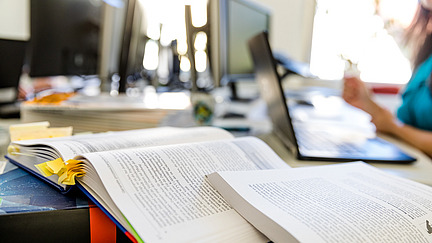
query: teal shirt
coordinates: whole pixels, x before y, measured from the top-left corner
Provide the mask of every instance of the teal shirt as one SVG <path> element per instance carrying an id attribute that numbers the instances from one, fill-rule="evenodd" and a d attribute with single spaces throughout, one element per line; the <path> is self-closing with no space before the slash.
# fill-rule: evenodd
<path id="1" fill-rule="evenodd" d="M 426 130 L 432 131 L 432 97 L 431 92 L 429 88 L 429 81 L 432 70 L 432 54 L 428 59 L 423 62 L 414 72 L 402 96 L 402 104 L 397 111 L 397 117 L 404 123 L 421 129 Z"/>

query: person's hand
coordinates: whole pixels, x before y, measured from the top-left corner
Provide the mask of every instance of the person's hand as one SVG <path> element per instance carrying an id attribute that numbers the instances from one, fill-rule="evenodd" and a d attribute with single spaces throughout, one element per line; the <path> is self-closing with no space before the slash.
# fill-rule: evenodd
<path id="1" fill-rule="evenodd" d="M 371 122 L 375 125 L 377 133 L 378 132 L 387 133 L 392 135 L 399 125 L 400 123 L 394 115 L 388 110 L 384 108 L 380 108 L 379 112 L 377 112 L 373 115 L 372 116 Z"/>
<path id="2" fill-rule="evenodd" d="M 356 77 L 344 77 L 344 83 L 342 97 L 347 103 L 353 106 L 363 110 L 371 115 L 374 111 L 375 106 L 374 102 L 371 98 L 369 91 L 366 86 L 361 80 Z"/>

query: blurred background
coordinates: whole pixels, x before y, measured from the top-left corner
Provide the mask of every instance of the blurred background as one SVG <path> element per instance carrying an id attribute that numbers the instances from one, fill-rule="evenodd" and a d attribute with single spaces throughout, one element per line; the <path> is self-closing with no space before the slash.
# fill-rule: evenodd
<path id="1" fill-rule="evenodd" d="M 17 103 L 54 92 L 78 92 L 91 96 L 107 93 L 113 96 L 121 94 L 133 97 L 141 97 L 150 86 L 156 92 L 179 91 L 210 91 L 223 87 L 229 88 L 232 99 L 255 97 L 242 94 L 241 85 L 254 86 L 253 69 L 246 43 L 249 38 L 260 31 L 267 31 L 276 57 L 286 73 L 296 73 L 302 83 L 306 79 L 313 79 L 315 84 L 325 85 L 340 81 L 346 68 L 346 59 L 357 64 L 362 79 L 366 82 L 402 86 L 408 81 L 412 71 L 409 60 L 410 50 L 402 46 L 403 30 L 410 22 L 418 4 L 416 0 L 246 0 L 39 0 L 9 0 L 0 2 L 0 113 L 1 117 L 16 116 Z"/>

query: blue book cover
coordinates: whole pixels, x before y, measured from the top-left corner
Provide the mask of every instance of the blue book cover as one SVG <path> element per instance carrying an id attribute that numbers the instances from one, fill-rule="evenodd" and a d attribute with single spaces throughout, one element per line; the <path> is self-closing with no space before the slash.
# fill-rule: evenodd
<path id="1" fill-rule="evenodd" d="M 89 206 L 87 197 L 79 190 L 75 190 L 71 193 L 65 194 L 61 193 L 53 187 L 14 165 L 9 162 L 0 162 L 1 163 L 6 163 L 3 173 L 0 174 L 0 215 L 2 214 L 19 213 L 68 209 L 85 208 Z"/>
<path id="2" fill-rule="evenodd" d="M 76 188 L 66 194 L 61 192 L 56 188 L 9 162 L 0 161 L 0 242 L 4 243 L 13 242 L 47 242 L 47 236 L 50 242 L 90 242 L 94 237 L 91 233 L 91 225 L 90 208 L 95 206 L 89 204 L 89 199 L 82 191 Z M 130 242 L 129 238 L 119 228 L 115 228 L 115 242 Z M 68 221 L 67 232 L 75 232 L 72 234 L 68 234 L 66 238 L 64 220 Z"/>

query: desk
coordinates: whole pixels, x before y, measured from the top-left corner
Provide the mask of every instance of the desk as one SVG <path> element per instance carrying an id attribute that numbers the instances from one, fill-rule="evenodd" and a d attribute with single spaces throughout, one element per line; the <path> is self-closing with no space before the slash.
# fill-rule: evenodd
<path id="1" fill-rule="evenodd" d="M 250 109 L 245 122 L 237 121 L 240 124 L 245 124 L 258 127 L 254 129 L 255 133 L 250 134 L 260 138 L 272 147 L 278 155 L 292 167 L 300 167 L 333 164 L 336 162 L 300 161 L 295 158 L 295 157 L 271 131 L 271 124 L 268 120 L 266 112 L 262 110 L 265 105 L 263 102 L 255 101 Z M 432 186 L 432 160 L 422 152 L 415 148 L 400 140 L 387 136 L 383 134 L 379 134 L 380 137 L 397 145 L 403 150 L 417 158 L 417 161 L 411 164 L 396 164 L 370 163 L 370 164 L 387 172 L 396 175 Z M 394 112 L 401 102 L 398 95 L 379 94 L 375 95 L 375 100 L 381 105 Z M 302 87 L 294 82 L 288 87 L 295 92 L 297 88 L 301 93 Z M 227 121 L 217 120 L 215 122 L 216 125 L 224 124 L 231 124 Z M 334 87 L 328 87 L 337 90 L 338 83 L 334 83 Z M 233 126 L 236 122 L 231 122 Z M 254 124 L 253 120 L 257 121 Z"/>
<path id="2" fill-rule="evenodd" d="M 432 160 L 422 152 L 399 140 L 382 135 L 379 136 L 398 145 L 405 151 L 417 158 L 417 161 L 411 164 L 395 164 L 373 163 L 370 164 L 391 174 L 395 175 L 416 181 L 427 185 L 432 186 Z M 289 165 L 294 168 L 299 167 L 323 165 L 335 164 L 336 162 L 307 161 L 298 161 L 295 157 L 273 133 L 259 135 L 258 137 L 264 141 Z"/>
<path id="3" fill-rule="evenodd" d="M 237 104 L 228 104 L 230 111 L 244 111 L 248 114 L 245 119 L 217 119 L 213 122 L 215 126 L 229 126 L 233 127 L 237 125 L 242 126 L 249 126 L 253 129 L 248 133 L 233 133 L 237 136 L 251 135 L 259 137 L 272 147 L 281 158 L 293 167 L 298 167 L 334 164 L 330 162 L 299 161 L 287 150 L 279 139 L 271 133 L 271 124 L 265 114 L 265 104 L 260 99 L 248 104 L 243 103 Z M 418 150 L 407 144 L 394 138 L 383 135 L 379 136 L 398 145 L 404 150 L 416 157 L 417 161 L 412 164 L 407 165 L 374 163 L 371 164 L 390 173 L 432 186 L 432 160 L 427 156 Z M 159 125 L 168 126 L 191 126 L 193 122 L 191 110 L 185 110 L 172 115 L 165 120 Z M 7 146 L 9 142 L 7 130 L 9 125 L 21 122 L 17 119 L 0 119 L 0 154 L 2 159 L 6 151 Z M 385 103 L 386 107 L 390 109 L 398 104 L 398 100 L 393 97 L 386 96 L 384 97 L 377 97 L 379 101 Z M 225 102 L 224 106 L 228 106 Z"/>
<path id="4" fill-rule="evenodd" d="M 212 125 L 223 127 L 234 127 L 238 126 L 242 127 L 247 126 L 251 127 L 250 133 L 232 133 L 236 136 L 242 136 L 249 135 L 256 136 L 264 141 L 286 162 L 292 167 L 300 167 L 334 164 L 337 162 L 307 161 L 298 161 L 295 157 L 283 144 L 276 135 L 271 133 L 271 123 L 266 115 L 265 104 L 261 99 L 248 104 L 240 103 L 222 104 L 229 107 L 230 111 L 243 111 L 246 115 L 246 119 L 226 119 L 216 118 Z M 417 158 L 417 161 L 411 164 L 396 164 L 370 163 L 370 164 L 387 172 L 396 175 L 432 186 L 432 160 L 422 152 L 400 140 L 381 134 L 378 135 L 380 137 L 389 141 L 397 145 L 403 150 Z M 191 111 L 184 111 L 167 118 L 162 125 L 173 126 L 189 126 L 193 123 Z M 377 101 L 392 111 L 399 103 L 398 97 L 386 95 L 376 96 Z"/>
<path id="5" fill-rule="evenodd" d="M 13 124 L 17 124 L 21 122 L 20 121 L 19 119 L 0 119 L 0 161 L 4 160 L 3 156 L 6 155 L 7 149 L 7 147 L 10 142 L 9 130 L 9 126 Z M 1 169 L 1 165 L 0 167 Z"/>
<path id="6" fill-rule="evenodd" d="M 418 158 L 418 161 L 411 165 L 373 164 L 373 165 L 391 173 L 395 174 L 427 184 L 432 186 L 432 179 L 430 175 L 432 175 L 432 163 L 430 159 L 415 149 L 399 141 L 393 140 L 402 147 Z M 270 145 L 283 160 L 293 167 L 311 166 L 327 164 L 333 164 L 328 162 L 297 161 L 274 135 L 267 130 L 269 125 L 268 119 L 261 120 L 257 119 L 256 120 L 252 119 L 253 115 L 251 113 L 246 120 L 231 120 L 232 125 L 238 124 L 241 125 L 257 126 L 261 130 L 252 129 L 252 132 L 258 134 L 246 134 L 249 135 L 254 135 L 260 138 Z M 259 112 L 261 106 L 258 100 L 257 102 L 252 105 L 256 105 L 251 109 L 255 112 Z M 223 124 L 228 125 L 229 120 L 216 120 L 214 125 Z M 182 113 L 185 115 L 186 120 L 190 120 L 192 116 L 190 112 L 186 111 Z M 5 121 L 3 128 L 4 130 L 9 123 L 10 125 L 18 121 Z M 181 119 L 172 119 L 177 123 Z M 176 125 L 174 124 L 165 124 L 168 125 Z M 391 138 L 386 138 L 391 140 Z"/>

